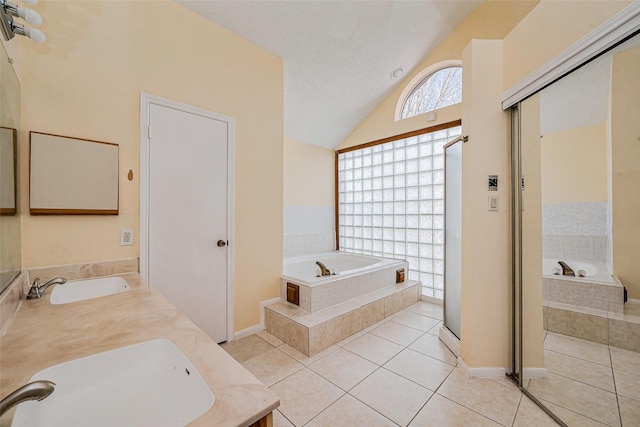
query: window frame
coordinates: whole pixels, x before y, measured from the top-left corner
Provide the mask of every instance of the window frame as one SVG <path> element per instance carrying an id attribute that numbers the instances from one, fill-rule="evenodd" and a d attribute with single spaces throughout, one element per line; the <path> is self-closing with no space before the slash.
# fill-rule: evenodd
<path id="1" fill-rule="evenodd" d="M 462 126 L 462 120 L 456 120 L 436 125 L 397 135 L 342 149 L 335 151 L 335 181 L 334 196 L 335 204 L 334 208 L 335 222 L 335 246 L 336 250 L 340 250 L 340 202 L 339 157 L 342 154 L 392 142 L 420 135 L 431 133 L 456 127 Z"/>
<path id="2" fill-rule="evenodd" d="M 418 117 L 429 112 L 427 112 L 406 118 L 402 118 L 402 111 L 407 99 L 417 88 L 423 81 L 433 74 L 445 68 L 458 67 L 462 67 L 462 60 L 445 60 L 431 65 L 425 68 L 415 75 L 404 88 L 398 99 L 396 106 L 394 119 L 397 121 L 410 119 L 414 117 Z"/>

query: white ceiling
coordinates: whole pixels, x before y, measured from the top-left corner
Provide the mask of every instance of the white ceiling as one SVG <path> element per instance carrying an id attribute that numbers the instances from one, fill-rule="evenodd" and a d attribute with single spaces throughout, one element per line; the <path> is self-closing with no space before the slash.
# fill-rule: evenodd
<path id="1" fill-rule="evenodd" d="M 327 148 L 335 148 L 389 93 L 403 79 L 393 80 L 390 76 L 391 72 L 399 67 L 403 67 L 405 76 L 461 23 L 483 0 L 359 1 L 248 1 L 174 0 L 178 3 L 283 58 L 284 62 L 284 127 L 285 137 Z"/>

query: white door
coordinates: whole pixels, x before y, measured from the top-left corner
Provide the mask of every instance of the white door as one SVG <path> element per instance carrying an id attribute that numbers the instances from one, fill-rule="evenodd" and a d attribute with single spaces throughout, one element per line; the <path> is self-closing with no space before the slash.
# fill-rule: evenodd
<path id="1" fill-rule="evenodd" d="M 165 106 L 152 103 L 149 105 L 148 220 L 148 281 L 216 342 L 227 341 L 227 190 L 227 161 L 229 126 L 227 122 Z"/>

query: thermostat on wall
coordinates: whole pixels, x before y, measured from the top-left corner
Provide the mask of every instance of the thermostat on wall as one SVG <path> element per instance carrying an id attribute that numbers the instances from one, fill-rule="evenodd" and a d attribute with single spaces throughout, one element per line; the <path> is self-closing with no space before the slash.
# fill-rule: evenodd
<path id="1" fill-rule="evenodd" d="M 498 189 L 498 175 L 489 175 L 488 178 L 488 191 L 497 191 Z"/>

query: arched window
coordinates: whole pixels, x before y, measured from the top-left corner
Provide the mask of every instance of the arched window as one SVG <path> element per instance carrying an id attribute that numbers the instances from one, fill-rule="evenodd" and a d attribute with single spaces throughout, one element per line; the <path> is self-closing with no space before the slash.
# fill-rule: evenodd
<path id="1" fill-rule="evenodd" d="M 415 85 L 404 101 L 399 117 L 399 119 L 403 119 L 432 111 L 441 108 L 458 103 L 462 102 L 462 67 L 458 66 L 450 66 L 429 74 Z"/>

